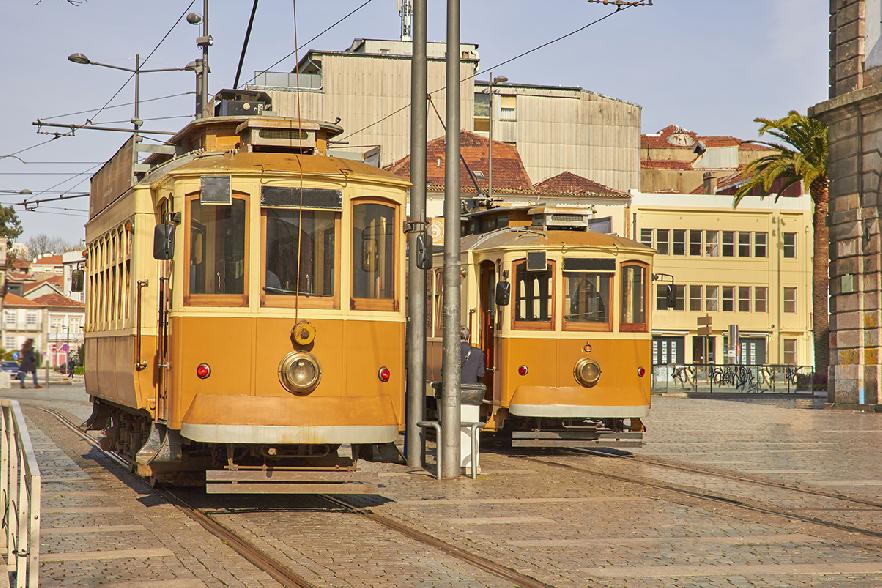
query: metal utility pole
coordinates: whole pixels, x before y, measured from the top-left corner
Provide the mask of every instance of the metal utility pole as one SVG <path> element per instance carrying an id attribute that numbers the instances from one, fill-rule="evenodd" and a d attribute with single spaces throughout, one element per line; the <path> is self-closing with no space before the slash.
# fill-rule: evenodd
<path id="1" fill-rule="evenodd" d="M 209 98 L 208 89 L 209 63 L 208 55 L 209 53 L 209 48 L 213 41 L 209 33 L 209 0 L 203 0 L 202 29 L 202 35 L 197 38 L 197 46 L 201 47 L 202 51 L 201 64 L 201 82 L 199 89 L 198 118 L 206 117 L 211 115 L 208 111 Z"/>
<path id="2" fill-rule="evenodd" d="M 447 0 L 446 79 L 446 147 L 444 213 L 444 256 L 443 275 L 444 285 L 443 318 L 443 347 L 442 376 L 443 384 L 441 416 L 443 455 L 447 457 L 443 461 L 442 477 L 448 479 L 459 477 L 461 470 L 460 461 L 461 397 L 460 374 L 461 370 L 459 337 L 460 321 L 460 171 L 459 167 L 460 157 L 460 0 Z"/>
<path id="3" fill-rule="evenodd" d="M 489 85 L 489 134 L 488 157 L 488 198 L 492 200 L 493 192 L 493 148 L 494 126 L 494 116 L 495 112 L 494 105 L 494 84 L 507 82 L 508 78 L 504 76 L 495 77 L 491 70 Z"/>
<path id="4" fill-rule="evenodd" d="M 407 336 L 407 410 L 406 441 L 407 465 L 420 468 L 424 444 L 423 429 L 416 424 L 423 420 L 425 400 L 426 316 L 426 271 L 417 267 L 416 242 L 418 233 L 427 231 L 426 214 L 427 86 L 427 0 L 413 0 L 413 18 L 414 22 L 411 71 L 410 172 L 412 185 L 410 193 L 410 211 L 411 231 L 408 235 L 408 314 L 409 318 Z"/>
<path id="5" fill-rule="evenodd" d="M 132 121 L 135 135 L 137 135 L 142 123 L 139 113 L 140 91 L 140 54 L 136 54 L 135 59 L 134 82 L 134 115 Z"/>

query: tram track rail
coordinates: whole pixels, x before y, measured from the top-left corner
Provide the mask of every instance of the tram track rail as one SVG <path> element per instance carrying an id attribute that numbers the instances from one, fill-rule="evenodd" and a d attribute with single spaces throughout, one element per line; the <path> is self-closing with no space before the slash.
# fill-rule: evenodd
<path id="1" fill-rule="evenodd" d="M 347 513 L 360 516 L 378 525 L 398 533 L 407 538 L 434 549 L 507 581 L 520 588 L 547 588 L 549 585 L 509 567 L 445 541 L 395 518 L 377 513 L 373 509 L 352 504 L 339 496 L 317 495 L 332 506 Z M 163 498 L 192 520 L 217 537 L 253 565 L 266 573 L 284 586 L 312 588 L 317 586 L 253 544 L 193 505 L 174 491 L 158 488 L 151 488 L 153 493 Z M 99 440 L 83 431 L 72 421 L 63 414 L 53 409 L 40 408 L 130 474 L 133 463 L 126 457 L 102 447 Z"/>
<path id="2" fill-rule="evenodd" d="M 631 474 L 619 474 L 590 467 L 585 467 L 537 457 L 521 455 L 515 455 L 514 457 L 530 462 L 601 477 L 633 485 L 648 487 L 690 497 L 690 498 L 771 516 L 781 517 L 827 528 L 854 535 L 859 535 L 882 542 L 882 532 L 800 513 L 792 509 L 778 507 L 756 500 L 728 495 L 721 493 L 670 482 L 666 482 Z M 716 475 L 710 471 L 690 470 L 685 466 L 674 468 L 701 474 Z M 751 478 L 744 478 L 746 482 L 755 481 Z M 582 455 L 586 452 L 575 452 Z"/>

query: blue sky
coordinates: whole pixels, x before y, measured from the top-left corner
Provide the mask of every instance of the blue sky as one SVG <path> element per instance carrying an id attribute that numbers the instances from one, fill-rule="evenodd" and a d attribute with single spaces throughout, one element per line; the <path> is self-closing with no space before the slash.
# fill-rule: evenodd
<path id="1" fill-rule="evenodd" d="M 579 34 L 495 71 L 519 82 L 576 85 L 643 106 L 643 132 L 654 132 L 672 121 L 703 134 L 731 134 L 747 138 L 755 136 L 754 116 L 779 116 L 792 108 L 803 110 L 827 96 L 827 2 L 822 0 L 656 0 L 655 7 L 629 9 Z M 10 153 L 44 139 L 31 124 L 34 119 L 101 106 L 126 79 L 126 73 L 69 63 L 66 55 L 81 51 L 94 60 L 132 67 L 136 51 L 146 56 L 191 0 L 86 0 L 77 8 L 62 0 L 8 0 L 0 26 L 0 44 L 4 57 L 0 65 L 7 112 L 5 131 L 0 138 L 0 154 Z M 481 0 L 462 3 L 462 40 L 479 43 L 482 67 L 487 67 L 604 15 L 610 8 L 577 0 L 556 0 L 541 3 L 518 0 Z M 251 3 L 247 0 L 212 0 L 210 18 L 215 44 L 211 51 L 212 92 L 232 84 Z M 260 4 L 245 65 L 245 79 L 293 49 L 292 1 L 264 0 Z M 394 0 L 373 0 L 368 6 L 312 44 L 311 48 L 344 49 L 354 37 L 396 38 L 400 27 Z M 100 162 L 108 158 L 125 139 L 124 134 L 78 131 L 75 137 L 63 138 L 19 155 L 26 161 Z M 35 193 L 90 167 L 92 163 L 27 164 L 8 158 L 0 161 L 0 190 L 29 188 Z M 298 37 L 302 43 L 354 8 L 364 0 L 298 0 Z M 45 208 L 40 213 L 22 212 L 25 236 L 43 232 L 75 240 L 82 238 L 85 213 Z M 181 22 L 145 67 L 181 67 L 195 57 L 197 27 Z M 162 73 L 142 76 L 141 99 L 191 90 L 195 84 L 190 73 Z M 192 114 L 192 95 L 142 105 L 142 119 Z M 445 1 L 430 0 L 429 38 L 442 41 L 445 34 Z M 130 106 L 105 111 L 98 121 L 125 121 L 131 117 Z M 147 121 L 144 128 L 177 129 L 185 119 Z M 88 173 L 58 187 L 65 189 L 88 190 Z M 86 198 L 58 204 L 65 208 L 87 209 Z M 131 102 L 131 84 L 121 92 L 116 102 Z M 6 175 L 16 172 L 65 173 L 69 175 Z M 84 114 L 58 120 L 82 124 Z M 274 68 L 290 70 L 293 57 Z M 0 201 L 9 202 L 17 198 L 0 194 Z M 201 0 L 197 0 L 192 10 L 201 11 Z"/>

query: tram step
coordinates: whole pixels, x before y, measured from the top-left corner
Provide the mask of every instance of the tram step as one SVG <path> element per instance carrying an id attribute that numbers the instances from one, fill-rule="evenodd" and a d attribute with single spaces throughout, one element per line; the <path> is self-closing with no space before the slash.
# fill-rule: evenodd
<path id="1" fill-rule="evenodd" d="M 206 475 L 206 494 L 376 494 L 379 478 L 376 473 L 345 471 L 275 470 L 207 470 Z"/>
<path id="2" fill-rule="evenodd" d="M 524 431 L 516 431 L 512 432 L 512 439 L 547 439 L 570 440 L 642 440 L 643 436 L 643 432 L 635 431 L 614 432 L 612 431 L 599 431 L 592 429 L 577 430 L 569 429 L 562 430 Z"/>
<path id="3" fill-rule="evenodd" d="M 638 448 L 643 446 L 643 442 L 638 440 L 624 441 L 597 439 L 531 439 L 513 439 L 511 445 L 515 448 L 542 448 L 567 447 L 578 448 L 593 447 L 616 448 Z"/>

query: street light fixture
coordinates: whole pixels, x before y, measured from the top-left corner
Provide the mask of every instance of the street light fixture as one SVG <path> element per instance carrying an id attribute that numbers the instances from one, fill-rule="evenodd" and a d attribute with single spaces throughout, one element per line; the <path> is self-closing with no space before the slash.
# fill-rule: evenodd
<path id="1" fill-rule="evenodd" d="M 489 83 L 489 104 L 490 114 L 488 156 L 488 199 L 492 199 L 493 191 L 493 144 L 494 110 L 494 102 L 493 98 L 495 93 L 493 87 L 495 84 L 504 84 L 510 80 L 505 76 L 493 76 L 491 71 Z"/>

